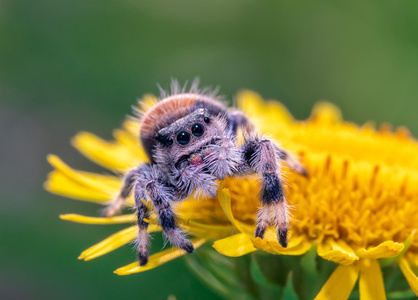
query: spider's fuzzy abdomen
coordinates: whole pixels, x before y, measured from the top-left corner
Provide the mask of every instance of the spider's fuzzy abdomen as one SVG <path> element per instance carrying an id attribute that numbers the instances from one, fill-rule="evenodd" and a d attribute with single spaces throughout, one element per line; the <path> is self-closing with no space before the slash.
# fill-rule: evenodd
<path id="1" fill-rule="evenodd" d="M 161 129 L 166 127 L 183 117 L 200 108 L 204 108 L 212 115 L 217 115 L 228 111 L 221 101 L 218 100 L 205 95 L 190 93 L 184 93 L 169 96 L 161 100 L 155 105 L 143 116 L 141 120 L 140 139 L 147 154 L 151 161 L 154 161 L 153 156 L 153 152 L 156 142 L 156 135 Z"/>

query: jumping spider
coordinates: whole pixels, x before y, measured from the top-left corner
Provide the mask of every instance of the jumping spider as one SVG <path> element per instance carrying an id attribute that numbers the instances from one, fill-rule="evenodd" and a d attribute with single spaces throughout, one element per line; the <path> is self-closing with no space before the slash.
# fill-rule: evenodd
<path id="1" fill-rule="evenodd" d="M 277 227 L 277 238 L 282 247 L 287 247 L 288 217 L 280 170 L 280 161 L 284 161 L 291 169 L 303 175 L 307 175 L 305 168 L 284 150 L 276 145 L 271 139 L 257 135 L 248 119 L 241 111 L 229 109 L 212 93 L 198 90 L 195 83 L 187 94 L 175 81 L 170 95 L 163 94 L 160 101 L 141 117 L 140 140 L 149 158 L 150 162 L 130 170 L 125 177 L 123 187 L 118 197 L 104 211 L 105 217 L 110 217 L 120 212 L 125 200 L 133 189 L 138 221 L 139 231 L 137 241 L 137 248 L 140 266 L 145 266 L 148 261 L 149 236 L 147 232 L 148 223 L 143 220 L 149 217 L 148 209 L 142 200 L 152 200 L 164 234 L 172 244 L 190 253 L 194 251 L 193 245 L 183 234 L 176 223 L 171 202 L 183 200 L 194 193 L 216 198 L 218 186 L 216 179 L 222 180 L 228 176 L 243 176 L 256 173 L 261 175 L 261 195 L 260 199 L 262 206 L 258 215 L 255 237 L 263 238 L 266 229 L 271 224 Z M 245 138 L 242 146 L 237 143 L 237 129 L 242 128 Z"/>

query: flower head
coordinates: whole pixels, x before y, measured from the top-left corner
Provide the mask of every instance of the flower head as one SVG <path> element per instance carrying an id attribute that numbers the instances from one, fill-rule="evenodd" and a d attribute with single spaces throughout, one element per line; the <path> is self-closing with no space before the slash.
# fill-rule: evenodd
<path id="1" fill-rule="evenodd" d="M 217 197 L 198 200 L 189 199 L 176 205 L 178 223 L 192 236 L 195 249 L 211 240 L 215 249 L 223 255 L 236 257 L 260 250 L 268 253 L 299 256 L 315 248 L 319 257 L 339 264 L 317 295 L 317 299 L 347 299 L 358 280 L 360 295 L 366 299 L 385 298 L 385 291 L 381 268 L 396 261 L 413 291 L 418 295 L 418 278 L 412 269 L 418 266 L 418 239 L 414 235 L 418 225 L 418 144 L 402 126 L 393 133 L 386 124 L 376 131 L 370 123 L 361 127 L 342 120 L 340 110 L 328 103 L 319 103 L 313 110 L 311 117 L 304 121 L 296 121 L 280 102 L 263 100 L 256 94 L 246 90 L 238 95 L 239 106 L 253 121 L 258 130 L 280 142 L 282 146 L 299 156 L 309 172 L 308 178 L 293 173 L 284 167 L 287 185 L 286 194 L 291 208 L 292 220 L 288 247 L 283 249 L 277 241 L 273 230 L 267 232 L 264 239 L 254 238 L 255 216 L 260 205 L 258 200 L 259 184 L 257 177 L 228 178 L 222 182 Z M 73 139 L 73 145 L 88 158 L 120 175 L 148 159 L 137 138 L 139 125 L 129 118 L 122 127 L 114 132 L 115 140 L 109 143 L 89 133 L 80 133 Z M 64 164 L 58 157 L 50 155 L 48 159 L 55 169 L 49 176 L 45 186 L 48 191 L 78 199 L 106 205 L 119 191 L 122 183 L 118 176 L 96 174 L 74 170 Z M 132 225 L 84 251 L 79 258 L 89 260 L 110 252 L 135 239 L 138 227 Z M 151 256 L 147 266 L 140 268 L 137 262 L 115 270 L 117 274 L 124 275 L 148 270 L 182 255 L 185 251 L 168 249 Z M 132 223 L 136 221 L 133 213 L 109 218 L 90 217 L 73 215 L 61 215 L 62 219 L 84 223 L 99 224 Z M 149 232 L 161 231 L 156 219 L 150 218 Z M 151 105 L 156 99 L 148 94 L 142 101 Z M 133 205 L 133 198 L 127 201 Z"/>

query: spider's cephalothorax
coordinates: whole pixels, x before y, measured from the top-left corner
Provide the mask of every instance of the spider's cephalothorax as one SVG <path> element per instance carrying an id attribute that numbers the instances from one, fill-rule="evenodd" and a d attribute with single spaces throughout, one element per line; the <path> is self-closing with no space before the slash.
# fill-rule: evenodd
<path id="1" fill-rule="evenodd" d="M 255 237 L 263 238 L 266 228 L 272 224 L 277 227 L 277 239 L 283 247 L 287 247 L 288 214 L 281 180 L 280 161 L 286 162 L 291 169 L 303 175 L 307 174 L 303 166 L 284 150 L 280 148 L 270 139 L 257 135 L 247 117 L 241 111 L 229 109 L 213 95 L 208 95 L 193 89 L 190 93 L 179 92 L 164 97 L 141 117 L 140 140 L 151 161 L 133 169 L 125 175 L 124 185 L 119 196 L 105 211 L 105 215 L 109 217 L 119 212 L 126 198 L 133 190 L 137 212 L 139 229 L 137 245 L 140 265 L 145 265 L 148 261 L 149 237 L 147 231 L 148 223 L 144 221 L 149 215 L 148 209 L 142 200 L 152 201 L 165 235 L 172 244 L 190 253 L 194 251 L 193 245 L 183 234 L 176 223 L 172 207 L 172 201 L 180 201 L 193 194 L 206 197 L 215 197 L 218 187 L 216 179 L 223 179 L 228 176 L 240 176 L 257 173 L 262 176 L 260 201 L 262 206 L 258 215 Z M 241 146 L 237 142 L 236 136 L 238 128 L 243 130 L 245 140 Z"/>

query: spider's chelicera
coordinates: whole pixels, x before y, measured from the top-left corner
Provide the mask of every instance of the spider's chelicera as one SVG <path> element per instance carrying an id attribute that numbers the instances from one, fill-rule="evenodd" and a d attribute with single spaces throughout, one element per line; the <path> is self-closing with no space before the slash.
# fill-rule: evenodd
<path id="1" fill-rule="evenodd" d="M 221 180 L 229 176 L 243 176 L 256 173 L 261 175 L 261 208 L 258 215 L 255 236 L 263 238 L 266 228 L 271 225 L 277 227 L 277 239 L 283 247 L 287 247 L 288 215 L 280 171 L 280 161 L 284 161 L 293 170 L 303 175 L 307 175 L 305 168 L 284 150 L 275 144 L 271 139 L 258 135 L 245 115 L 240 111 L 227 108 L 214 94 L 198 90 L 196 85 L 192 86 L 191 91 L 187 93 L 178 88 L 178 84 L 174 84 L 174 90 L 171 95 L 162 95 L 162 99 L 141 117 L 140 139 L 150 161 L 131 170 L 126 174 L 123 187 L 118 197 L 106 209 L 104 214 L 108 217 L 115 215 L 120 211 L 126 198 L 133 192 L 137 211 L 139 229 L 137 247 L 140 265 L 145 266 L 148 261 L 149 236 L 147 232 L 148 223 L 143 220 L 149 218 L 149 212 L 143 201 L 152 201 L 164 234 L 172 244 L 190 253 L 194 251 L 193 245 L 184 235 L 176 223 L 171 202 L 182 200 L 190 196 L 216 197 L 218 186 L 217 179 Z M 244 135 L 244 141 L 241 145 L 237 141 L 237 132 L 240 127 Z"/>

